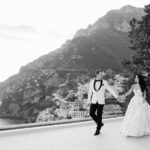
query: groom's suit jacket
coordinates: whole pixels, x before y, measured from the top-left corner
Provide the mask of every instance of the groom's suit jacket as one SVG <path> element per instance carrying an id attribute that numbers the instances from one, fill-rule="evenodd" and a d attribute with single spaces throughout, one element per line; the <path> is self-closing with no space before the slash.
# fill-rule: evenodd
<path id="1" fill-rule="evenodd" d="M 102 79 L 102 84 L 99 90 L 95 90 L 94 83 L 95 83 L 95 79 L 91 80 L 89 87 L 88 98 L 88 103 L 97 104 L 95 103 L 101 104 L 105 104 L 105 92 L 106 88 L 116 99 L 118 96 L 115 92 L 109 85 L 107 81 Z"/>

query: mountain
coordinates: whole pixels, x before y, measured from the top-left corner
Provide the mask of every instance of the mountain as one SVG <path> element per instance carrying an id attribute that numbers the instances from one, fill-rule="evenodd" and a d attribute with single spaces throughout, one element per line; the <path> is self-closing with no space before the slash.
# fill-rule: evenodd
<path id="1" fill-rule="evenodd" d="M 115 60 L 114 65 L 117 68 L 121 65 L 117 66 L 118 62 L 120 64 L 120 59 L 125 57 L 130 58 L 133 53 L 129 47 L 129 42 L 128 33 L 130 29 L 130 27 L 129 23 L 132 18 L 135 18 L 139 20 L 144 14 L 144 12 L 143 8 L 138 8 L 128 5 L 127 5 L 118 10 L 113 10 L 109 11 L 106 15 L 101 18 L 100 18 L 92 25 L 90 25 L 86 28 L 88 29 L 80 29 L 76 34 L 74 37 L 76 38 L 81 36 L 85 36 L 88 37 L 95 42 L 104 49 L 105 53 L 106 51 L 110 54 L 115 58 L 116 58 L 116 62 Z"/>
<path id="2" fill-rule="evenodd" d="M 86 29 L 80 29 L 75 35 L 73 39 L 67 41 L 58 49 L 33 61 L 25 66 L 21 67 L 19 73 L 11 77 L 7 80 L 0 84 L 0 97 L 2 101 L 2 104 L 0 108 L 0 116 L 15 117 L 20 117 L 25 118 L 28 122 L 32 121 L 34 122 L 39 112 L 49 107 L 56 108 L 55 100 L 58 99 L 53 95 L 61 95 L 63 99 L 68 96 L 70 89 L 77 93 L 79 84 L 84 84 L 88 82 L 90 78 L 94 76 L 94 71 L 98 68 L 102 67 L 106 70 L 111 69 L 116 72 L 121 72 L 121 64 L 120 62 L 122 58 L 130 58 L 134 53 L 129 47 L 129 43 L 128 32 L 130 29 L 129 21 L 133 18 L 140 19 L 144 14 L 143 8 L 138 8 L 128 5 L 120 9 L 109 11 L 106 15 L 98 19 L 93 25 L 89 25 Z M 64 89 L 60 88 L 60 85 L 64 85 Z"/>
<path id="3" fill-rule="evenodd" d="M 130 44 L 129 43 L 128 33 L 130 29 L 129 21 L 133 18 L 140 19 L 144 14 L 143 8 L 138 8 L 128 5 L 118 10 L 113 10 L 109 11 L 106 15 L 98 19 L 93 25 L 89 25 L 86 29 L 81 29 L 77 32 L 72 40 L 67 41 L 58 49 L 44 56 L 43 56 L 24 67 L 21 68 L 21 70 L 27 69 L 31 67 L 36 67 L 37 63 L 44 67 L 46 62 L 47 66 L 54 68 L 58 67 L 62 69 L 88 69 L 89 71 L 94 70 L 99 67 L 103 67 L 105 69 L 111 68 L 115 71 L 120 71 L 121 67 L 120 62 L 122 58 L 131 58 L 134 52 L 129 48 Z"/>
<path id="4" fill-rule="evenodd" d="M 115 29 L 117 31 L 128 32 L 130 30 L 130 26 L 129 23 L 132 18 L 140 19 L 144 14 L 144 12 L 143 8 L 138 8 L 128 5 L 123 7 L 120 9 L 108 11 L 106 15 L 98 19 L 93 25 L 90 25 L 86 28 L 88 29 L 81 29 L 76 33 L 75 37 L 83 35 L 88 36 L 92 34 L 96 33 L 97 30 L 111 29 Z"/>

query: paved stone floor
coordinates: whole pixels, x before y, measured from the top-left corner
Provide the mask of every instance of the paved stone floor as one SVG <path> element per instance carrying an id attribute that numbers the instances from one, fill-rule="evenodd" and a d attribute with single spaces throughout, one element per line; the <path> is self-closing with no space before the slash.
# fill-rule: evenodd
<path id="1" fill-rule="evenodd" d="M 118 118 L 116 119 L 105 119 L 104 122 L 104 127 L 103 127 L 100 135 L 96 136 L 93 135 L 93 134 L 95 130 L 95 125 L 93 121 L 83 122 L 81 123 L 67 124 L 51 126 L 32 128 L 3 131 L 0 131 L 0 150 L 150 150 L 150 136 L 146 136 L 139 138 L 129 138 L 123 137 L 120 133 L 120 129 L 121 123 L 123 118 Z"/>

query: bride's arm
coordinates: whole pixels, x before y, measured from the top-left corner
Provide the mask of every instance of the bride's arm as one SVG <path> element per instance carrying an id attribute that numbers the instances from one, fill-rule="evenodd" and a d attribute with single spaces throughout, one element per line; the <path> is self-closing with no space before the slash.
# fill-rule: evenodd
<path id="1" fill-rule="evenodd" d="M 146 100 L 146 91 L 144 91 L 144 95 L 143 98 L 144 96 L 143 100 L 143 104 Z"/>
<path id="2" fill-rule="evenodd" d="M 125 97 L 129 95 L 129 93 L 130 95 L 133 90 L 134 86 L 135 85 L 132 85 L 128 92 L 127 92 L 123 95 L 121 96 Z"/>

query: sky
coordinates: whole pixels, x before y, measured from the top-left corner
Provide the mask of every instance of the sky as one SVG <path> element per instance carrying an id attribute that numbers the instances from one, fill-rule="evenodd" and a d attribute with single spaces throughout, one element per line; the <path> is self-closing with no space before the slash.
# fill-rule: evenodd
<path id="1" fill-rule="evenodd" d="M 86 28 L 89 24 L 93 24 L 97 19 L 103 16 L 110 10 L 115 9 L 119 9 L 126 5 L 130 5 L 138 7 L 143 7 L 150 3 L 148 0 L 0 0 L 0 82 L 5 80 L 12 75 L 18 73 L 20 67 L 25 65 L 41 56 L 46 54 L 60 47 L 67 39 L 71 39 L 77 30 L 82 28 Z"/>

